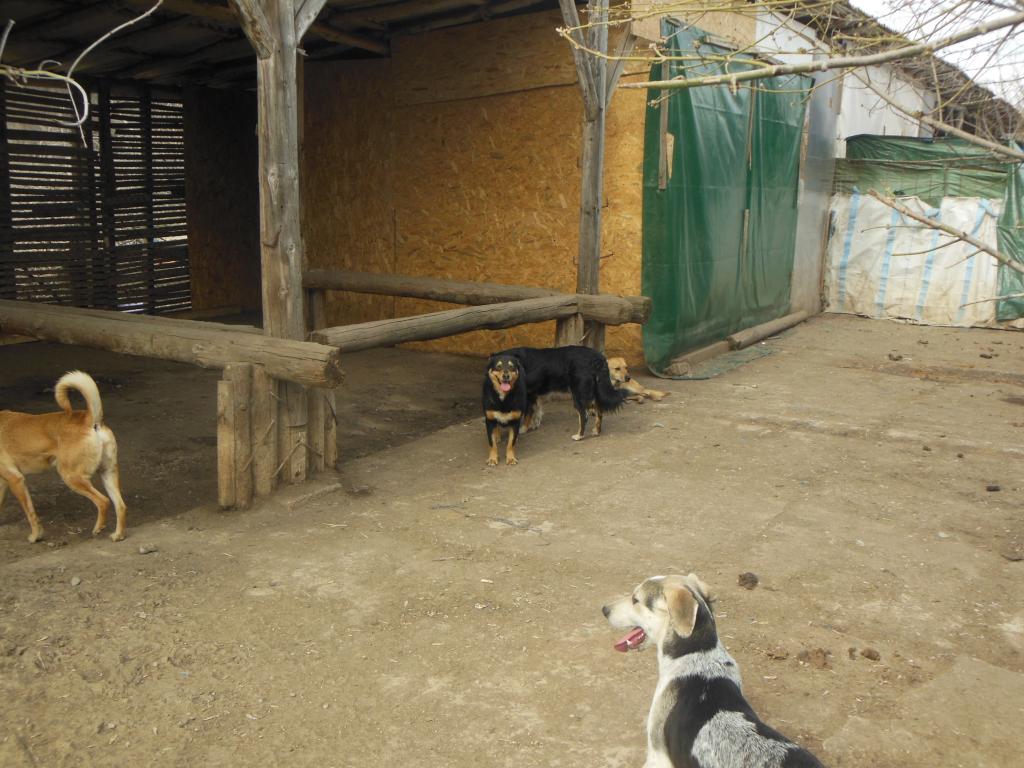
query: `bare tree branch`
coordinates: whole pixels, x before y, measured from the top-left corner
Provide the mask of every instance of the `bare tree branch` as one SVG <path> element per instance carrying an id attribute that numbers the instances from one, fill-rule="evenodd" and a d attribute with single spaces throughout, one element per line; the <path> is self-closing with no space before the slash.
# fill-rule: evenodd
<path id="1" fill-rule="evenodd" d="M 621 88 L 662 89 L 680 89 L 723 84 L 735 87 L 737 83 L 785 75 L 805 74 L 836 69 L 849 69 L 869 66 L 931 54 L 956 44 L 979 37 L 990 32 L 1024 23 L 1024 10 L 982 23 L 931 43 L 919 43 L 873 54 L 856 56 L 836 57 L 800 64 L 778 65 L 765 66 L 739 72 L 695 78 L 686 78 L 621 84 Z"/>
<path id="2" fill-rule="evenodd" d="M 872 189 L 867 191 L 868 195 L 874 198 L 905 216 L 921 223 L 933 229 L 940 230 L 969 244 L 978 250 L 991 256 L 1001 263 L 1019 273 L 1024 274 L 1024 265 L 1017 262 L 968 233 L 920 214 L 891 198 L 885 196 Z"/>

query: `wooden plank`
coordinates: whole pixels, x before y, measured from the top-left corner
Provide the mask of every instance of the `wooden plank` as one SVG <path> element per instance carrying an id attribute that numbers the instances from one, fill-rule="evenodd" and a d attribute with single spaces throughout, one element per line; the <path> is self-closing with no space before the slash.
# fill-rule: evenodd
<path id="1" fill-rule="evenodd" d="M 336 389 L 319 390 L 324 400 L 324 416 L 325 426 L 324 449 L 324 464 L 326 469 L 333 470 L 337 469 L 338 459 L 337 414 Z"/>
<path id="2" fill-rule="evenodd" d="M 313 332 L 312 339 L 348 352 L 444 337 L 477 329 L 496 329 L 571 316 L 577 313 L 578 307 L 575 296 L 565 295 L 486 305 L 425 314 L 411 317 L 391 319 L 325 329 Z"/>
<path id="3" fill-rule="evenodd" d="M 277 432 L 277 424 L 278 382 L 271 377 L 263 365 L 255 365 L 253 369 L 251 426 L 253 446 L 253 474 L 255 495 L 262 497 L 271 494 L 277 486 L 278 447 Z"/>
<path id="4" fill-rule="evenodd" d="M 230 363 L 258 363 L 266 366 L 269 373 L 276 378 L 316 387 L 333 387 L 340 383 L 342 376 L 339 350 L 309 342 L 269 337 L 219 324 L 21 302 L 0 300 L 0 330 L 66 344 L 76 344 L 147 357 L 173 360 L 211 368 L 221 368 Z"/>
<path id="5" fill-rule="evenodd" d="M 253 366 L 249 364 L 231 364 L 225 367 L 224 379 L 231 384 L 232 427 L 233 432 L 235 508 L 245 509 L 251 506 L 254 491 L 253 474 L 252 401 Z"/>
<path id="6" fill-rule="evenodd" d="M 0 232 L 11 232 L 10 163 L 9 162 L 8 139 L 9 134 L 6 103 L 7 82 L 0 82 Z M 0 240 L 0 299 L 12 300 L 17 297 L 14 267 L 8 263 L 12 258 L 13 248 L 8 247 L 6 242 Z"/>
<path id="7" fill-rule="evenodd" d="M 481 305 L 545 297 L 572 296 L 543 288 L 468 281 L 460 281 L 392 274 L 380 274 L 339 270 L 311 270 L 304 273 L 303 284 L 308 289 L 322 289 L 426 299 L 458 304 Z M 574 297 L 580 304 L 580 311 L 587 320 L 599 320 L 607 324 L 644 323 L 650 317 L 651 301 L 648 297 L 623 297 L 608 295 L 588 295 L 578 294 Z"/>
<path id="8" fill-rule="evenodd" d="M 236 466 L 235 462 L 233 389 L 231 381 L 222 379 L 217 382 L 217 456 L 218 504 L 221 509 L 229 509 L 235 506 L 235 478 Z"/>

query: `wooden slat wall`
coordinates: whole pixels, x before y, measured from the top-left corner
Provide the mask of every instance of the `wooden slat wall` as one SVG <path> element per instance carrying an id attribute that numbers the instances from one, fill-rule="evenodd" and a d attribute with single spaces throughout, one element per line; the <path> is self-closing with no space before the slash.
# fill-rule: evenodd
<path id="1" fill-rule="evenodd" d="M 0 155 L 0 198 L 10 197 L 9 216 L 0 216 L 0 295 L 47 303 L 151 313 L 165 313 L 189 309 L 191 301 L 184 190 L 184 131 L 182 102 L 142 90 L 114 95 L 104 82 L 94 89 L 90 119 L 82 129 L 59 125 L 74 118 L 66 94 L 61 90 L 19 87 L 6 83 L 0 101 Z"/>

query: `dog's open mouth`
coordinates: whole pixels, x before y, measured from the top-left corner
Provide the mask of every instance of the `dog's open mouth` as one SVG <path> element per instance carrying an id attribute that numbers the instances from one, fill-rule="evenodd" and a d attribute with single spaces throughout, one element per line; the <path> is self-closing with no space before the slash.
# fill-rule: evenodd
<path id="1" fill-rule="evenodd" d="M 499 387 L 501 392 L 509 392 L 512 387 L 511 383 L 506 381 L 501 381 Z"/>
<path id="2" fill-rule="evenodd" d="M 614 644 L 614 647 L 617 651 L 624 652 L 637 648 L 642 645 L 646 638 L 646 633 L 641 627 L 637 627 L 632 630 L 624 637 Z"/>

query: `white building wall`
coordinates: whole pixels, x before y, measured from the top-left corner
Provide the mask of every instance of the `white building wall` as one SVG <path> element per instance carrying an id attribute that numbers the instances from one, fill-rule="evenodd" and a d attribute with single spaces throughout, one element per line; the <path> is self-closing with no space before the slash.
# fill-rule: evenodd
<path id="1" fill-rule="evenodd" d="M 931 131 L 882 99 L 876 91 L 880 92 L 910 112 L 926 111 L 932 106 L 933 96 L 925 88 L 900 75 L 895 69 L 887 65 L 879 65 L 847 72 L 842 76 L 841 103 L 836 141 L 836 157 L 846 157 L 846 138 L 862 134 L 911 137 L 930 136 Z"/>

